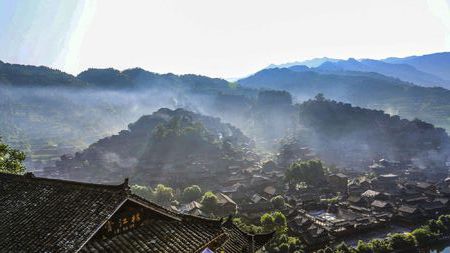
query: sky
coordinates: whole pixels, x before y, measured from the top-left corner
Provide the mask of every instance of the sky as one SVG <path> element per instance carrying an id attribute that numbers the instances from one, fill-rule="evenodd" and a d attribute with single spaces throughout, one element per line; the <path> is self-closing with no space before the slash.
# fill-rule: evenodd
<path id="1" fill-rule="evenodd" d="M 192 73 L 227 78 L 246 76 L 271 64 L 278 64 L 324 56 L 345 59 L 350 57 L 379 59 L 394 56 L 420 55 L 435 52 L 450 51 L 450 0 L 260 0 L 62 0 L 0 0 L 0 60 L 5 62 L 36 65 L 43 65 L 62 70 L 75 75 L 90 67 L 99 68 L 113 67 L 120 70 L 136 67 L 159 73 Z"/>

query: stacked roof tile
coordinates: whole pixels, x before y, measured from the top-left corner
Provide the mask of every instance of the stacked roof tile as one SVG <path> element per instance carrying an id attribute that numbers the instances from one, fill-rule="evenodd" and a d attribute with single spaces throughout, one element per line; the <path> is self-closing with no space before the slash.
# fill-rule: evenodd
<path id="1" fill-rule="evenodd" d="M 207 247 L 218 252 L 234 253 L 253 252 L 259 249 L 272 238 L 272 234 L 260 235 L 252 235 L 242 232 L 229 220 L 223 223 L 219 220 L 213 220 L 176 213 L 131 194 L 127 182 L 120 185 L 107 185 L 91 184 L 60 180 L 40 178 L 36 178 L 30 174 L 19 176 L 0 173 L 0 227 L 0 249 L 4 251 L 41 252 L 200 252 Z M 105 225 L 118 211 L 131 202 L 135 205 L 139 205 L 147 213 L 146 220 L 134 228 L 112 235 L 99 235 Z"/>

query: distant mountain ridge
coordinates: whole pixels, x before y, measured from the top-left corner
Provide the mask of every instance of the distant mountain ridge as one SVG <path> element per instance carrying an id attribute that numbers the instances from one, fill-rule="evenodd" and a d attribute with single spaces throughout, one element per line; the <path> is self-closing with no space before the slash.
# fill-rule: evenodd
<path id="1" fill-rule="evenodd" d="M 223 79 L 191 74 L 177 75 L 171 73 L 163 74 L 154 73 L 140 68 L 134 68 L 121 71 L 111 68 L 101 69 L 91 68 L 82 72 L 76 76 L 54 69 L 48 67 L 5 63 L 0 61 L 0 86 L 8 86 L 17 88 L 36 87 L 86 88 L 121 89 L 155 88 L 165 86 L 165 88 L 181 88 L 191 90 L 227 90 L 231 89 L 228 81 Z"/>
<path id="2" fill-rule="evenodd" d="M 321 70 L 344 71 L 376 72 L 386 76 L 397 78 L 401 80 L 428 87 L 439 86 L 447 88 L 450 87 L 450 81 L 442 79 L 441 77 L 421 71 L 408 64 L 402 63 L 389 63 L 382 61 L 368 59 L 358 60 L 351 58 L 350 59 L 333 62 L 326 62 L 314 69 Z"/>
<path id="3" fill-rule="evenodd" d="M 330 58 L 326 57 L 323 57 L 319 58 L 315 58 L 308 60 L 302 61 L 298 61 L 282 64 L 271 64 L 267 67 L 265 68 L 288 68 L 293 66 L 302 65 L 312 68 L 317 67 L 326 62 L 335 62 L 340 60 L 338 59 Z"/>
<path id="4" fill-rule="evenodd" d="M 413 56 L 402 58 L 388 58 L 383 60 L 384 62 L 393 63 L 398 63 L 407 64 L 412 66 L 421 71 L 429 73 L 444 79 L 446 80 L 450 80 L 450 52 L 440 52 L 442 53 L 437 53 L 419 56 Z"/>
<path id="5" fill-rule="evenodd" d="M 74 76 L 58 70 L 43 66 L 24 65 L 16 64 L 5 63 L 0 60 L 0 84 L 7 85 L 13 85 L 17 87 L 27 87 L 39 85 L 49 87 L 56 87 L 54 86 L 63 87 L 61 86 L 67 87 L 78 88 L 88 86 L 84 82 L 78 79 Z"/>
<path id="6" fill-rule="evenodd" d="M 288 63 L 277 65 L 271 65 L 267 68 L 288 68 L 297 71 L 306 71 L 305 67 L 308 67 L 310 71 L 349 71 L 372 72 L 378 73 L 387 76 L 397 78 L 403 81 L 410 82 L 421 86 L 430 87 L 438 86 L 450 89 L 450 52 L 443 52 L 418 56 L 413 56 L 402 58 L 397 58 L 393 57 L 380 60 L 368 59 L 357 59 L 351 58 L 343 60 L 324 57 L 305 61 Z"/>

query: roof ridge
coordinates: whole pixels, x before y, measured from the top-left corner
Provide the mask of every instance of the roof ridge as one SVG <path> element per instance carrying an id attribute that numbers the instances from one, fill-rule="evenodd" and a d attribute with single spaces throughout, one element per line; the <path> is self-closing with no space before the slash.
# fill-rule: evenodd
<path id="1" fill-rule="evenodd" d="M 183 220 L 197 221 L 202 222 L 214 222 L 217 226 L 221 227 L 223 219 L 219 219 L 204 217 L 188 214 L 181 213 L 179 214 Z"/>
<path id="2" fill-rule="evenodd" d="M 74 186 L 85 187 L 93 189 L 114 190 L 118 191 L 121 190 L 125 192 L 129 191 L 128 178 L 125 178 L 124 182 L 120 184 L 116 185 L 103 184 L 97 183 L 92 183 L 75 181 L 63 179 L 49 178 L 41 177 L 37 177 L 31 172 L 27 172 L 26 174 L 20 175 L 5 173 L 0 173 L 0 179 L 4 178 L 9 179 L 21 181 L 21 180 L 29 182 L 45 182 L 51 184 L 57 183 L 70 185 Z"/>
<path id="3" fill-rule="evenodd" d="M 132 193 L 132 194 L 129 195 L 129 198 L 139 201 L 143 202 L 147 205 L 149 205 L 162 209 L 170 214 L 179 218 L 183 220 L 189 219 L 192 220 L 210 222 L 216 222 L 221 225 L 223 220 L 224 219 L 219 219 L 203 217 L 194 215 L 181 213 L 170 210 L 170 209 L 156 203 L 148 200 L 138 195 Z"/>

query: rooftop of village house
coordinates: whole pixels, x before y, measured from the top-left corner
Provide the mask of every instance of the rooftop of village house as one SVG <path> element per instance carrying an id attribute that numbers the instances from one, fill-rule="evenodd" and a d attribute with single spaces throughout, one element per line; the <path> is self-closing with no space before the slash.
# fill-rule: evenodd
<path id="1" fill-rule="evenodd" d="M 34 177 L 30 172 L 22 176 L 18 175 L 0 174 L 1 199 L 0 214 L 2 218 L 2 225 L 0 229 L 0 248 L 8 251 L 17 250 L 26 251 L 89 252 L 117 250 L 163 252 L 199 252 L 207 247 L 216 250 L 223 250 L 227 252 L 253 252 L 261 247 L 272 238 L 272 233 L 257 235 L 247 234 L 236 227 L 231 220 L 209 219 L 177 213 L 141 198 L 130 192 L 127 179 L 124 183 L 117 185 L 103 185 Z"/>

